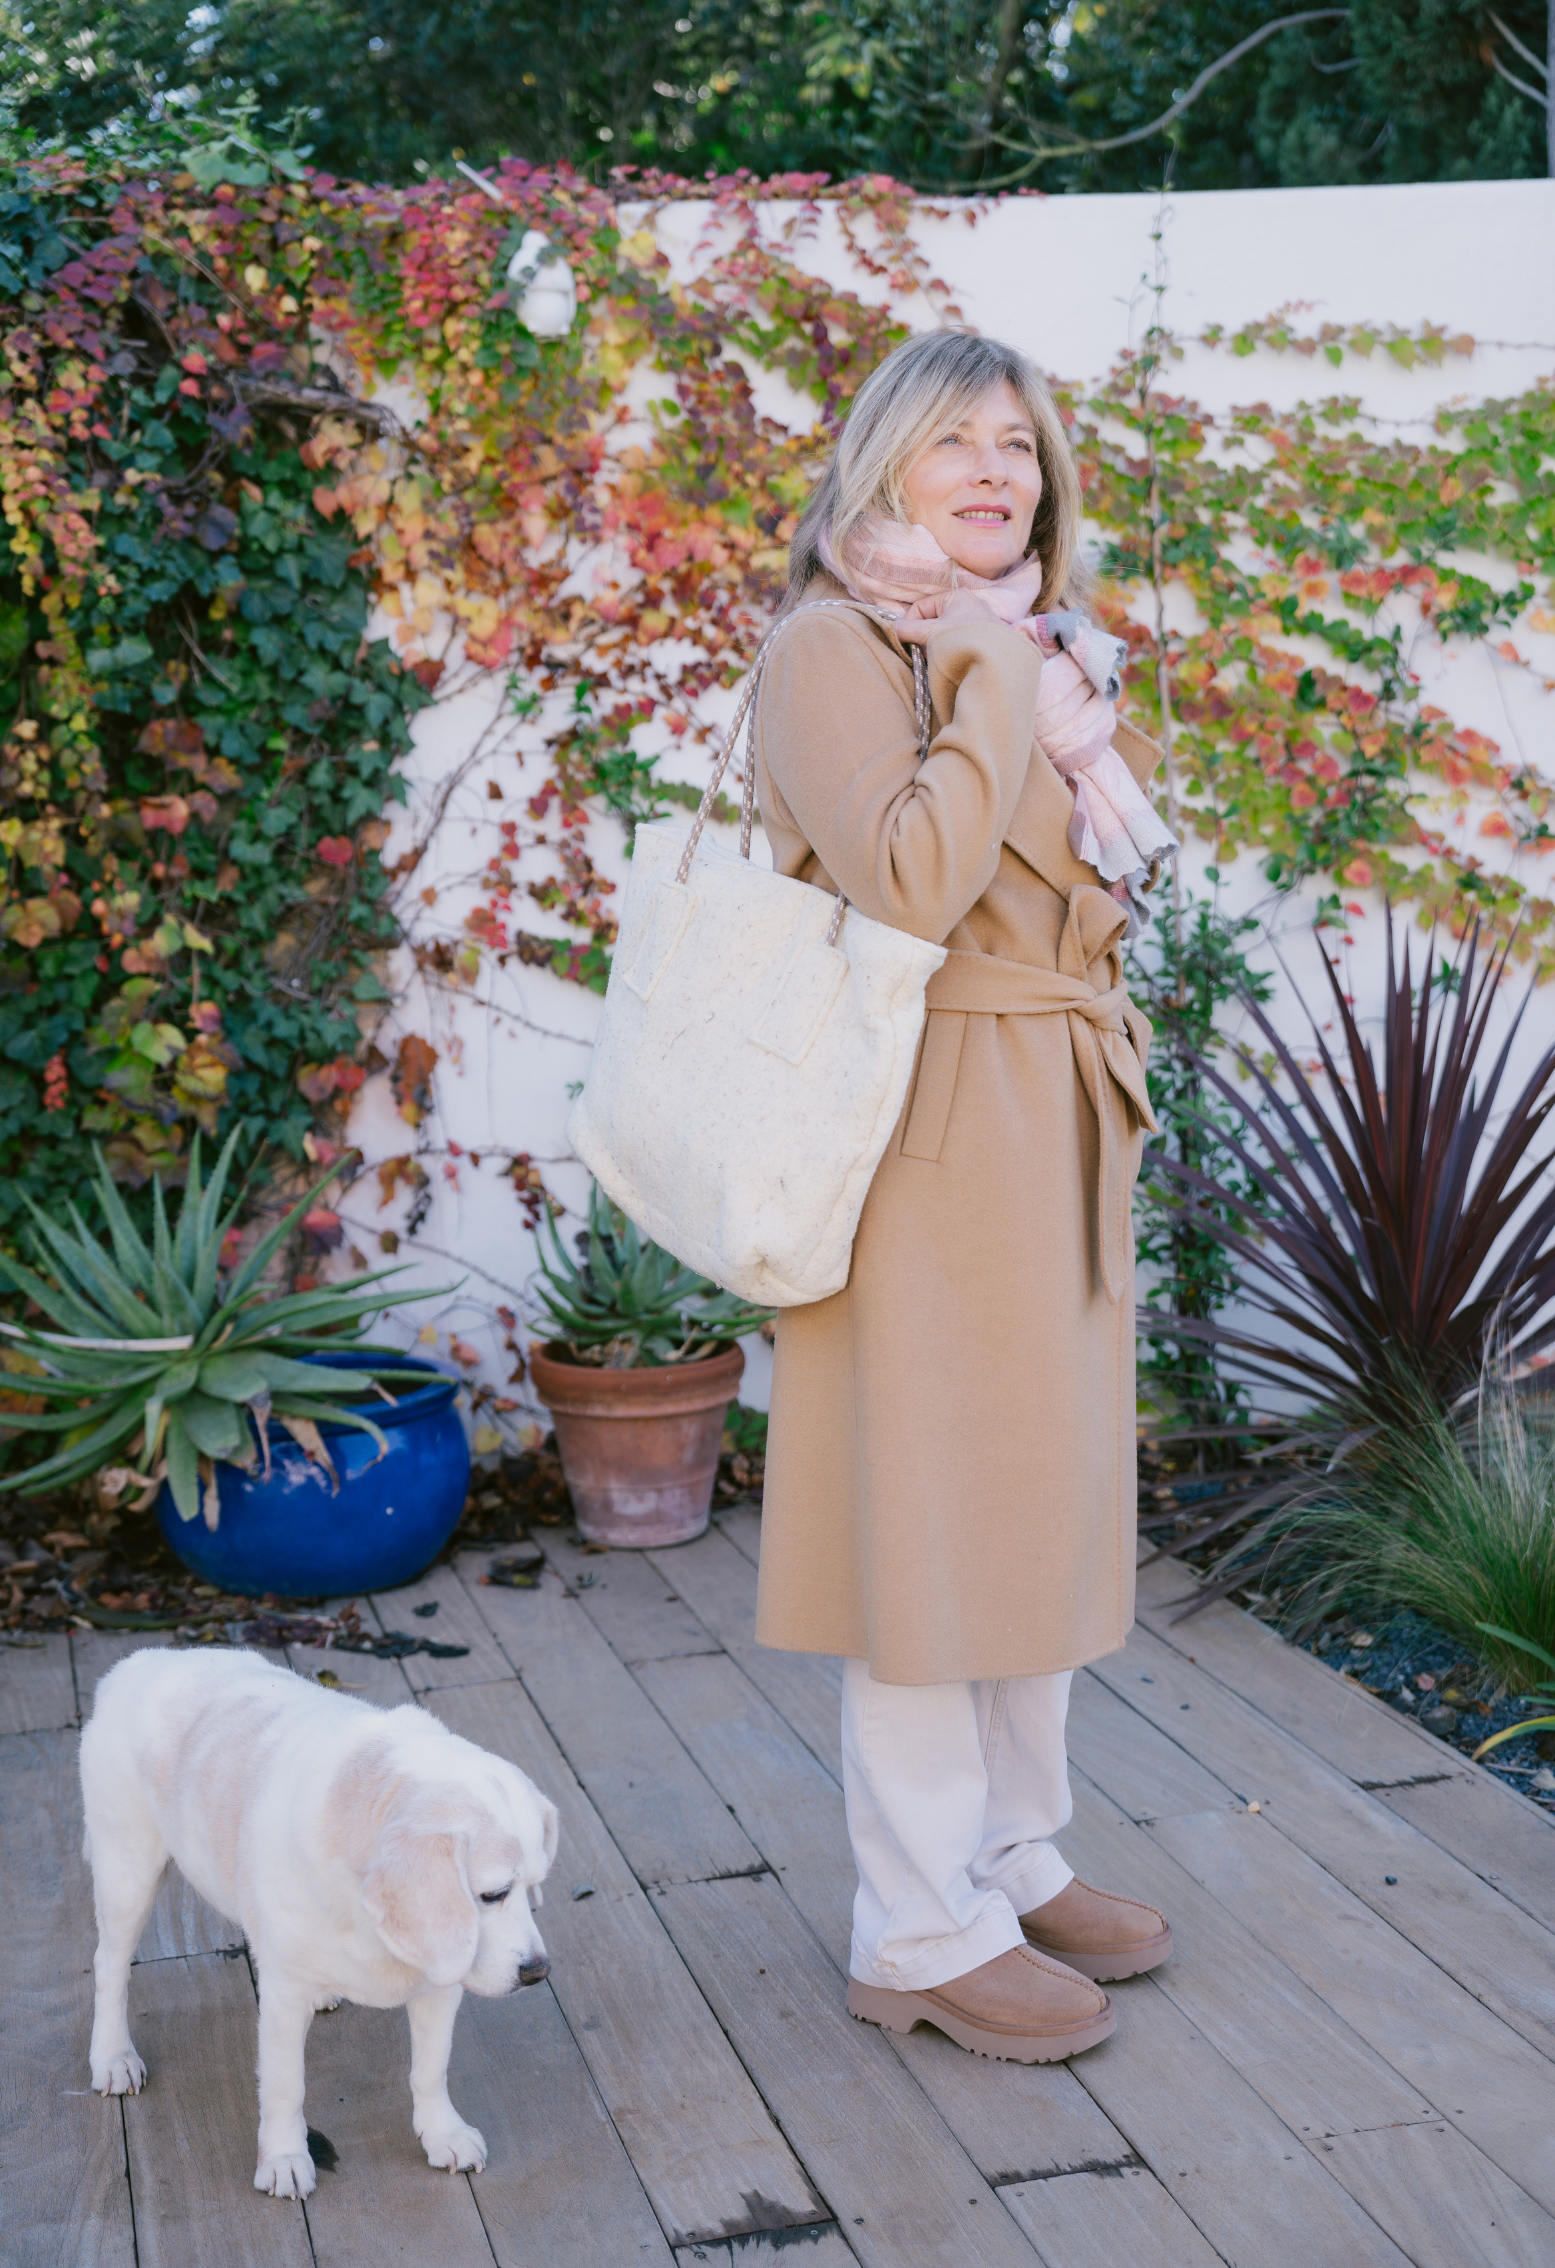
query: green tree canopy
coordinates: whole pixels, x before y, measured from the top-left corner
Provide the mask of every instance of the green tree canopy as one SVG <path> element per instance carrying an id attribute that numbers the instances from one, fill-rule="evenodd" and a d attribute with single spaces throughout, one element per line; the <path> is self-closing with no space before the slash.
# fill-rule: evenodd
<path id="1" fill-rule="evenodd" d="M 295 112 L 314 163 L 342 176 L 396 181 L 506 154 L 570 162 L 599 178 L 621 164 L 674 170 L 888 172 L 929 190 L 1020 182 L 1050 190 L 1127 190 L 1159 183 L 1169 145 L 1179 186 L 1201 188 L 1536 175 L 1548 170 L 1550 28 L 1545 0 L 1358 0 L 1322 11 L 1288 0 L 723 0 L 517 0 L 211 0 L 25 0 L 8 13 L 7 101 L 22 128 L 76 139 L 126 116 L 154 117 L 187 101 L 219 107 L 251 89 L 269 119 Z M 1282 27 L 1218 74 L 1166 130 L 1146 131 L 1218 60 L 1288 14 L 1317 18 Z"/>

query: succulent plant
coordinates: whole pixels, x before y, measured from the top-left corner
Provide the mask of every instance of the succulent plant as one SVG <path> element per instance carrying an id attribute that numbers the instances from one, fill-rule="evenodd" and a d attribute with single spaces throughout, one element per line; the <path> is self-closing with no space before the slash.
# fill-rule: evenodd
<path id="1" fill-rule="evenodd" d="M 237 1140 L 233 1135 L 204 1184 L 197 1136 L 176 1221 L 170 1223 L 160 1180 L 153 1185 L 151 1242 L 141 1234 L 99 1155 L 96 1192 L 110 1241 L 93 1234 L 71 1203 L 66 1227 L 29 1202 L 33 1270 L 0 1253 L 0 1284 L 26 1296 L 58 1329 L 4 1320 L 0 1330 L 26 1362 L 23 1377 L 12 1354 L 10 1381 L 19 1394 L 58 1406 L 41 1411 L 12 1408 L 0 1413 L 0 1431 L 64 1437 L 54 1451 L 0 1477 L 0 1489 L 39 1489 L 78 1481 L 128 1455 L 147 1503 L 165 1476 L 181 1518 L 217 1522 L 216 1464 L 269 1467 L 272 1418 L 333 1474 L 318 1428 L 323 1419 L 366 1432 L 386 1448 L 384 1433 L 352 1402 L 395 1381 L 425 1382 L 400 1353 L 359 1347 L 358 1333 L 384 1305 L 383 1270 L 346 1286 L 326 1285 L 281 1295 L 260 1280 L 269 1261 L 332 1176 L 324 1176 L 228 1275 L 222 1272 L 223 1247 L 243 1202 L 221 1209 Z M 347 1369 L 319 1359 L 347 1349 L 376 1359 Z"/>
<path id="2" fill-rule="evenodd" d="M 770 1313 L 718 1288 L 650 1239 L 595 1185 L 591 1191 L 587 1231 L 578 1236 L 579 1259 L 566 1248 L 553 1215 L 544 1211 L 538 1233 L 543 1284 L 535 1288 L 544 1327 L 578 1362 L 611 1368 L 650 1366 L 693 1360 L 758 1329 Z"/>

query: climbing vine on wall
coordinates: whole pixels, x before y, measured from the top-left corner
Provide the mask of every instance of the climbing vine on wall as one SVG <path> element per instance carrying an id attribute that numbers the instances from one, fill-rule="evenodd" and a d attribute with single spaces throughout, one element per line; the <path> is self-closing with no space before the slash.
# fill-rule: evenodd
<path id="1" fill-rule="evenodd" d="M 371 584 L 351 539 L 317 514 L 299 426 L 244 401 L 231 382 L 238 368 L 284 394 L 285 350 L 207 269 L 166 192 L 58 165 L 0 199 L 5 372 L 0 385 L 0 476 L 10 540 L 0 610 L 0 1224 L 16 1217 L 23 1197 L 78 1195 L 94 1140 L 127 1185 L 181 1173 L 192 1131 L 245 1122 L 251 1154 L 276 1141 L 300 1156 L 322 1097 L 360 1082 L 358 1009 L 378 991 L 372 957 L 394 938 L 377 851 L 419 687 L 385 648 L 364 643 Z"/>
<path id="2" fill-rule="evenodd" d="M 425 833 L 383 866 L 384 816 L 415 706 L 489 677 L 526 731 L 528 789 L 453 936 L 421 949 L 443 984 L 473 984 L 485 959 L 511 957 L 601 987 L 616 923 L 594 831 L 694 800 L 684 756 L 709 737 L 708 696 L 738 679 L 766 622 L 814 465 L 862 378 L 914 318 L 957 316 L 914 242 L 911 200 L 891 182 L 622 180 L 613 191 L 511 161 L 489 178 L 388 192 L 311 176 L 238 185 L 57 157 L 30 163 L 0 204 L 0 468 L 12 557 L 0 597 L 6 898 L 0 910 L 0 1188 L 72 1177 L 84 1138 L 103 1138 L 126 1180 L 178 1163 L 191 1129 L 237 1111 L 296 1150 L 360 1080 L 379 951 L 413 899 Z M 1519 630 L 1551 626 L 1555 391 L 1443 414 L 1427 441 L 1392 439 L 1342 395 L 1281 416 L 1256 408 L 1215 420 L 1171 392 L 1174 346 L 1160 334 L 1095 389 L 1064 393 L 1108 581 L 1102 604 L 1138 651 L 1130 703 L 1173 739 L 1173 791 L 1186 822 L 1227 856 L 1255 849 L 1276 881 L 1324 877 L 1335 919 L 1354 892 L 1383 886 L 1456 927 L 1472 907 L 1548 966 L 1555 910 L 1528 863 L 1554 842 L 1542 778 L 1420 698 L 1410 637 L 1484 637 L 1520 669 Z M 1309 354 L 1316 376 L 1376 352 L 1404 363 L 1473 353 L 1464 337 L 1300 326 L 1281 316 L 1207 343 Z M 580 304 L 570 336 L 542 342 L 521 323 L 504 272 L 531 227 L 566 253 Z M 859 293 L 807 275 L 803 248 L 826 206 L 855 256 Z M 706 200 L 700 256 L 673 266 L 655 231 L 660 208 Z M 776 371 L 815 408 L 803 435 L 759 413 L 750 374 Z M 394 1060 L 395 1098 L 415 1126 L 428 1080 Z M 526 1156 L 514 1183 L 532 1207 L 540 1184 Z M 1500 564 L 1494 584 L 1461 568 L 1476 553 Z M 363 636 L 375 601 L 389 638 Z"/>
<path id="3" fill-rule="evenodd" d="M 1276 414 L 1259 407 L 1214 420 L 1168 390 L 1175 343 L 1163 335 L 1121 363 L 1101 390 L 1067 400 L 1082 458 L 1088 508 L 1104 533 L 1102 569 L 1122 593 L 1177 583 L 1193 601 L 1194 628 L 1162 636 L 1156 620 L 1122 624 L 1142 665 L 1133 674 L 1140 713 L 1171 745 L 1182 819 L 1223 856 L 1256 850 L 1272 882 L 1327 878 L 1326 917 L 1342 926 L 1346 893 L 1377 887 L 1458 935 L 1476 914 L 1546 973 L 1555 965 L 1555 903 L 1492 845 L 1539 857 L 1555 850 L 1550 779 L 1423 699 L 1411 659 L 1413 639 L 1488 639 L 1504 666 L 1529 671 L 1513 630 L 1555 630 L 1549 594 L 1555 563 L 1555 505 L 1547 470 L 1555 444 L 1555 387 L 1544 383 L 1520 399 L 1441 410 L 1430 442 L 1391 438 L 1347 396 Z M 1261 344 L 1335 357 L 1383 350 L 1403 365 L 1473 352 L 1472 339 L 1327 328 L 1314 339 L 1273 320 L 1235 335 L 1233 352 Z M 1496 583 L 1463 567 L 1464 555 L 1513 570 Z"/>

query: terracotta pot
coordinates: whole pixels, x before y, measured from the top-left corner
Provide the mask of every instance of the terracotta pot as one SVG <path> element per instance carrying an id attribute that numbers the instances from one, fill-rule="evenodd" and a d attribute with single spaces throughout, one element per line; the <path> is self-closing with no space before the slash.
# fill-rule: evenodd
<path id="1" fill-rule="evenodd" d="M 531 1375 L 538 1396 L 550 1411 L 579 1530 L 586 1540 L 617 1547 L 650 1548 L 690 1541 L 707 1529 L 725 1416 L 745 1366 L 742 1351 L 733 1346 L 709 1358 L 676 1365 L 615 1370 L 580 1365 L 538 1346 L 531 1348 Z"/>

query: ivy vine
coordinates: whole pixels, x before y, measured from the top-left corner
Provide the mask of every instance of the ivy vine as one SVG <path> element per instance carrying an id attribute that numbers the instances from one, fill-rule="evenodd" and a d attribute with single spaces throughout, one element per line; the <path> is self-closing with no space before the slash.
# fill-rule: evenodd
<path id="1" fill-rule="evenodd" d="M 362 1075 L 380 954 L 416 902 L 417 953 L 436 982 L 467 987 L 488 958 L 512 958 L 600 988 L 616 932 L 612 885 L 591 850 L 601 814 L 630 826 L 694 797 L 677 754 L 710 740 L 709 697 L 738 680 L 771 613 L 797 512 L 858 383 L 903 332 L 906 294 L 958 316 L 915 241 L 912 197 L 890 181 L 623 179 L 608 189 L 511 160 L 481 180 L 376 190 L 323 176 L 217 181 L 59 155 L 29 163 L 0 200 L 0 472 L 12 561 L 0 581 L 5 889 L 0 915 L 0 1228 L 17 1198 L 76 1182 L 83 1139 L 100 1138 L 126 1181 L 176 1169 L 192 1128 L 241 1118 L 255 1142 L 315 1148 Z M 1455 930 L 1472 910 L 1545 970 L 1555 963 L 1555 906 L 1526 871 L 1555 840 L 1543 776 L 1422 700 L 1408 645 L 1415 634 L 1488 639 L 1506 668 L 1527 669 L 1518 636 L 1553 624 L 1555 388 L 1442 413 L 1428 440 L 1404 440 L 1367 421 L 1353 396 L 1215 417 L 1171 392 L 1175 347 L 1163 332 L 1093 389 L 1063 389 L 1106 579 L 1102 607 L 1136 650 L 1130 706 L 1170 740 L 1177 813 L 1224 858 L 1254 850 L 1276 883 L 1317 877 L 1335 921 L 1359 891 L 1387 889 Z M 529 731 L 531 792 L 502 825 L 475 906 L 430 940 L 416 843 L 386 871 L 380 853 L 415 710 L 489 675 Z M 1305 335 L 1279 315 L 1207 345 L 1301 353 L 1325 371 L 1379 351 L 1405 364 L 1473 353 L 1466 337 L 1351 327 Z M 580 311 L 570 336 L 543 342 L 524 329 L 504 276 L 528 229 L 543 229 L 572 265 Z M 825 201 L 882 306 L 807 273 L 803 247 Z M 708 201 L 705 258 L 691 282 L 675 274 L 654 230 L 657 209 L 688 197 Z M 816 410 L 803 435 L 758 412 L 749 370 L 778 371 Z M 392 1066 L 402 1116 L 426 1118 L 431 1045 Z M 1192 628 L 1168 631 L 1170 585 L 1192 600 Z M 1462 569 L 1474 553 L 1503 563 L 1495 583 Z M 539 1202 L 528 1156 L 514 1185 Z"/>
<path id="2" fill-rule="evenodd" d="M 240 1124 L 254 1156 L 272 1144 L 300 1158 L 324 1097 L 359 1084 L 360 1006 L 382 995 L 372 962 L 396 934 L 377 848 L 422 687 L 366 631 L 372 586 L 366 559 L 317 512 L 301 426 L 247 405 L 226 380 L 238 354 L 261 379 L 286 366 L 274 337 L 244 327 L 153 194 L 136 184 L 71 179 L 61 167 L 0 199 L 0 289 L 7 299 L 0 446 L 10 557 L 0 587 L 0 849 L 0 1226 L 17 1215 L 23 1194 L 47 1202 L 79 1191 L 86 1143 L 100 1142 L 120 1180 L 179 1179 L 191 1131 Z"/>

